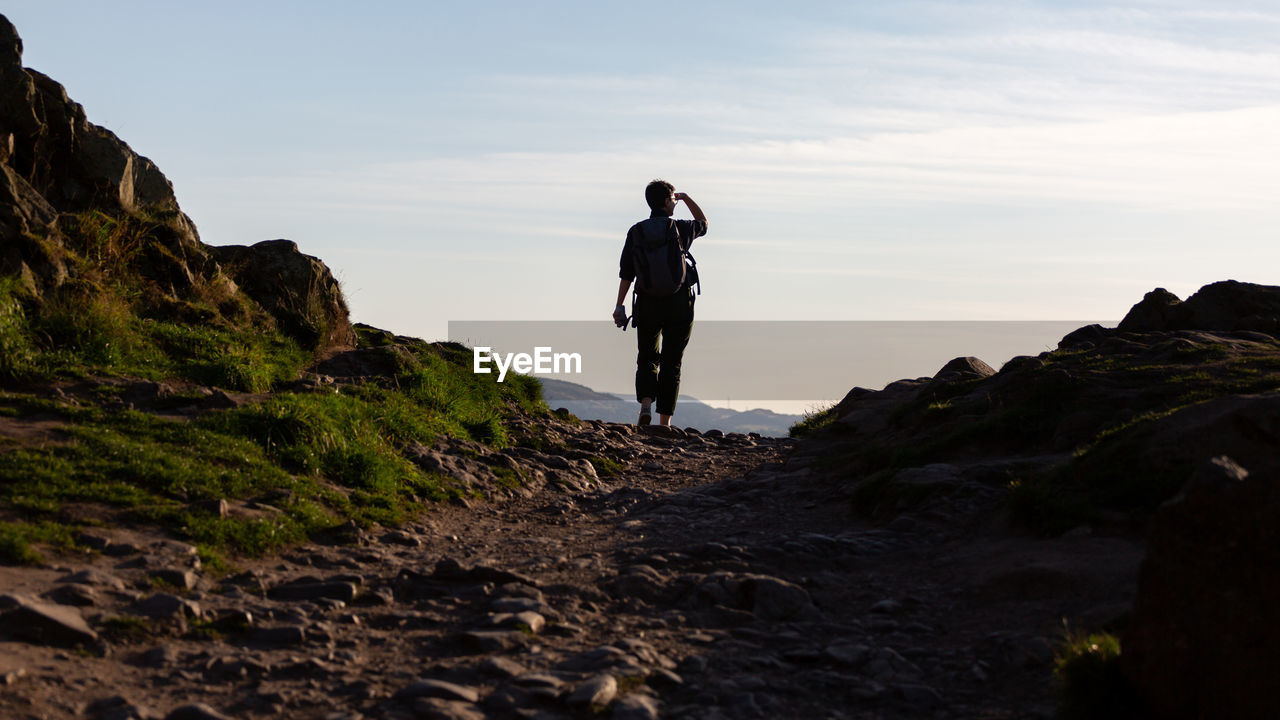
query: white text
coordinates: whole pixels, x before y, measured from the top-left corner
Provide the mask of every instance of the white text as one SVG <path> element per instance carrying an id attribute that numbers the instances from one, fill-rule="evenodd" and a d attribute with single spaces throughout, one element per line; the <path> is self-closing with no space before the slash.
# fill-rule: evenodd
<path id="1" fill-rule="evenodd" d="M 489 365 L 491 361 L 498 369 L 498 382 L 502 383 L 509 369 L 522 374 L 539 374 L 566 373 L 581 374 L 582 359 L 579 353 L 552 353 L 551 347 L 535 347 L 533 355 L 521 353 L 494 354 L 491 347 L 474 347 L 473 352 L 473 371 L 478 374 L 487 374 L 491 372 Z"/>

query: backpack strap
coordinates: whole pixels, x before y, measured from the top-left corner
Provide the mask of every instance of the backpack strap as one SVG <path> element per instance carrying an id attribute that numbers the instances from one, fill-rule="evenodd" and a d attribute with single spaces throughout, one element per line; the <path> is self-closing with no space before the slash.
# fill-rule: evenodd
<path id="1" fill-rule="evenodd" d="M 690 267 L 693 272 L 693 275 L 695 279 L 693 284 L 697 286 L 696 294 L 701 295 L 700 276 L 696 270 L 696 261 L 690 252 L 686 250 L 683 257 L 687 257 L 690 263 Z"/>

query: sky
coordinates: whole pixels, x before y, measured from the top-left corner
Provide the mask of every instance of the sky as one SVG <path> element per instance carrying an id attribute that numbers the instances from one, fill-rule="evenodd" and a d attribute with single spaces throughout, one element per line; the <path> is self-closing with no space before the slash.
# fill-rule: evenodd
<path id="1" fill-rule="evenodd" d="M 89 114 L 163 169 L 206 243 L 223 246 L 287 237 L 334 269 L 357 321 L 428 339 L 445 338 L 449 320 L 606 320 L 614 307 L 619 249 L 629 224 L 647 216 L 642 187 L 659 176 L 693 197 L 707 213 L 711 231 L 693 246 L 704 285 L 697 317 L 715 320 L 1117 320 L 1150 289 L 1164 287 L 1184 298 L 1206 283 L 1227 279 L 1274 284 L 1280 263 L 1280 7 L 1271 2 L 1222 1 L 758 2 L 617 3 L 613 2 L 184 2 L 8 0 L 3 11 L 25 40 L 24 64 L 60 81 Z"/>

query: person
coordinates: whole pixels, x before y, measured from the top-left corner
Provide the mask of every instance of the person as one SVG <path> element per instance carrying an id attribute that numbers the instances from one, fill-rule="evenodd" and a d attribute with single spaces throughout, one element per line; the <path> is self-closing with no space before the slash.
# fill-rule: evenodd
<path id="1" fill-rule="evenodd" d="M 694 314 L 694 286 L 697 271 L 686 264 L 685 281 L 672 293 L 654 294 L 637 275 L 637 265 L 647 238 L 650 248 L 670 241 L 672 232 L 679 244 L 682 262 L 694 239 L 705 234 L 708 226 L 707 218 L 696 202 L 685 193 L 676 192 L 671 183 L 656 178 L 645 189 L 646 201 L 651 211 L 649 219 L 638 222 L 629 229 L 620 258 L 620 281 L 613 318 L 616 324 L 624 329 L 627 321 L 624 302 L 633 280 L 637 289 L 632 308 L 633 324 L 637 331 L 637 367 L 635 379 L 636 395 L 641 407 L 637 425 L 650 425 L 655 402 L 660 426 L 669 426 L 676 405 L 683 354 L 691 336 Z M 672 220 L 677 203 L 684 203 L 694 219 Z"/>

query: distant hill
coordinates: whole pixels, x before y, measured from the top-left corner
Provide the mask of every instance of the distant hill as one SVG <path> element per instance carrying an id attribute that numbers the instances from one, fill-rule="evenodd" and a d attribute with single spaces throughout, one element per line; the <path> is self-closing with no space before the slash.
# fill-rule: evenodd
<path id="1" fill-rule="evenodd" d="M 762 409 L 743 411 L 712 407 L 689 396 L 680 396 L 674 423 L 681 427 L 692 427 L 702 430 L 717 429 L 727 432 L 755 432 L 768 436 L 786 436 L 790 427 L 801 419 L 799 415 L 785 415 Z M 580 418 L 629 423 L 635 423 L 639 406 L 631 396 L 598 392 L 580 384 L 540 377 L 546 402 L 551 408 L 565 408 Z"/>

